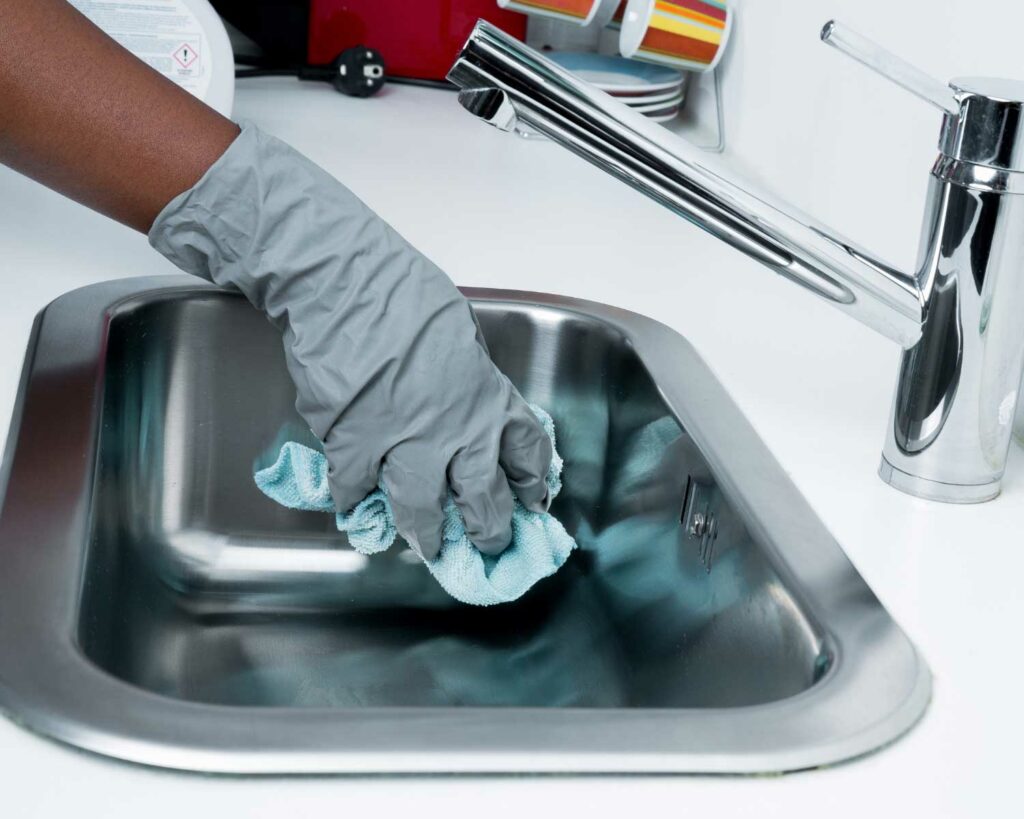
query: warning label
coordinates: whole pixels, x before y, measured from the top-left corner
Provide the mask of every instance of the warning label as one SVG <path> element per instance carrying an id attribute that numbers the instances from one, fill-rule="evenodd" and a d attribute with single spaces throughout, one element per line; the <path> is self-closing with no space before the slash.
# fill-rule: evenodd
<path id="1" fill-rule="evenodd" d="M 174 58 L 181 67 L 187 69 L 193 66 L 198 61 L 198 50 L 194 45 L 187 43 L 182 43 L 173 53 Z"/>
<path id="2" fill-rule="evenodd" d="M 183 0 L 70 0 L 75 6 L 114 39 L 138 57 L 197 97 L 204 100 L 209 89 L 212 70 L 206 52 L 206 39 L 198 20 Z"/>

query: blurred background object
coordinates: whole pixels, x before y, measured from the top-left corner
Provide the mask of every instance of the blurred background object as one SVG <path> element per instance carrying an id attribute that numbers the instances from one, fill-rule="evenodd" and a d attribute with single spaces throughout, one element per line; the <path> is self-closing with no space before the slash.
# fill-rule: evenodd
<path id="1" fill-rule="evenodd" d="M 499 7 L 528 14 L 547 17 L 582 26 L 587 26 L 595 22 L 599 25 L 605 25 L 611 16 L 616 0 L 496 0 Z"/>
<path id="2" fill-rule="evenodd" d="M 441 82 L 477 20 L 486 19 L 517 38 L 526 38 L 526 17 L 499 8 L 493 0 L 421 0 L 415 3 L 397 0 L 214 0 L 214 5 L 224 18 L 255 47 L 250 53 L 239 52 L 240 61 L 251 65 L 257 57 L 264 66 L 328 66 L 350 47 L 366 46 L 380 52 L 390 77 Z"/>
<path id="3" fill-rule="evenodd" d="M 725 144 L 719 73 L 716 68 L 727 41 L 722 28 L 735 17 L 735 3 L 678 0 L 670 4 L 673 15 L 691 15 L 684 21 L 688 30 L 712 19 L 719 42 L 717 54 L 700 70 L 659 60 L 628 60 L 620 54 L 620 39 L 634 28 L 623 31 L 623 18 L 630 13 L 643 24 L 664 11 L 662 3 L 649 7 L 635 0 L 425 0 L 415 4 L 394 0 L 212 0 L 228 25 L 240 77 L 287 75 L 303 79 L 330 81 L 342 93 L 355 94 L 347 77 L 338 77 L 346 55 L 373 53 L 379 75 L 357 95 L 368 97 L 390 82 L 452 88 L 444 78 L 477 19 L 485 19 L 556 60 L 579 76 L 705 149 L 721 152 Z"/>
<path id="4" fill-rule="evenodd" d="M 124 0 L 114 3 L 91 0 L 71 0 L 72 5 L 115 40 L 153 68 L 225 116 L 230 116 L 233 107 L 234 85 L 232 50 L 224 25 L 207 0 L 164 0 L 157 4 L 149 0 Z"/>
<path id="5" fill-rule="evenodd" d="M 525 41 L 583 79 L 626 102 L 704 150 L 722 152 L 725 148 L 725 126 L 722 102 L 721 61 L 727 52 L 728 38 L 737 15 L 737 1 L 674 0 L 670 3 L 639 0 L 604 0 L 589 25 L 579 25 L 549 14 L 530 13 Z M 623 42 L 637 39 L 637 46 L 648 39 L 646 33 L 656 14 L 669 17 L 658 23 L 692 35 L 696 29 L 704 29 L 697 36 L 716 41 L 714 55 L 709 50 L 710 43 L 694 47 L 706 61 L 687 63 L 675 57 L 647 57 L 653 46 L 632 48 L 635 59 L 628 59 L 622 49 Z M 629 78 L 630 74 L 640 74 L 659 63 L 662 69 L 675 71 L 678 78 L 670 105 L 652 105 L 665 99 L 651 87 L 640 92 L 655 95 L 649 100 L 631 96 L 637 92 Z M 675 40 L 677 52 L 691 47 L 693 37 L 679 35 Z M 595 55 L 599 55 L 605 60 L 598 70 Z M 624 21 L 631 13 L 634 20 L 623 28 Z"/>
<path id="6" fill-rule="evenodd" d="M 731 30 L 733 15 L 727 3 L 721 0 L 628 0 L 621 23 L 619 49 L 623 56 L 672 66 L 691 71 L 704 72 L 714 70 L 725 51 Z"/>

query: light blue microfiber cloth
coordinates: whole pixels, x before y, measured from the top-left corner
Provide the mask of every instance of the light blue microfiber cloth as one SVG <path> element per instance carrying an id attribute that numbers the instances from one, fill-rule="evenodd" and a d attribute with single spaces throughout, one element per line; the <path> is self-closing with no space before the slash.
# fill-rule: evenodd
<path id="1" fill-rule="evenodd" d="M 498 556 L 485 556 L 468 539 L 463 518 L 450 495 L 445 505 L 441 549 L 434 559 L 424 561 L 431 574 L 452 597 L 466 604 L 488 606 L 516 600 L 540 580 L 551 575 L 563 565 L 577 544 L 558 520 L 549 513 L 531 512 L 516 499 L 512 519 L 512 538 L 510 546 Z M 280 504 L 293 509 L 327 512 L 336 512 L 327 479 L 328 463 L 324 453 L 294 442 L 287 442 L 272 465 L 255 473 L 255 482 L 263 493 Z M 359 554 L 370 555 L 386 551 L 398 536 L 390 503 L 384 488 L 379 487 L 348 513 L 336 513 L 337 530 L 347 533 L 350 544 Z M 560 492 L 563 461 L 555 449 L 555 433 L 552 418 L 543 410 L 533 404 L 532 408 L 552 441 L 553 457 L 546 479 L 552 499 Z"/>

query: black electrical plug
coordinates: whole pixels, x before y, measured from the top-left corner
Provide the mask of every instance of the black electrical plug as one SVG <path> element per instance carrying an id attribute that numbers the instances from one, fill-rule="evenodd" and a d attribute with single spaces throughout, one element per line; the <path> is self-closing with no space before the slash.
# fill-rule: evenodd
<path id="1" fill-rule="evenodd" d="M 329 66 L 307 66 L 300 69 L 297 75 L 304 80 L 317 80 L 330 82 L 336 90 L 349 96 L 368 97 L 377 93 L 385 84 L 385 65 L 381 54 L 374 49 L 361 45 L 345 49 Z"/>

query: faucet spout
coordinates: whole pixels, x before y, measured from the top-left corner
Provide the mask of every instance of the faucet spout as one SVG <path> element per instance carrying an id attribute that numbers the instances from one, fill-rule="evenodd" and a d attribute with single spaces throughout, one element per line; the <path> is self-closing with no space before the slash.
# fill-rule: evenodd
<path id="1" fill-rule="evenodd" d="M 821 37 L 829 44 L 937 107 L 943 114 L 938 157 L 930 177 L 918 260 L 913 276 L 896 270 L 796 209 L 761 192 L 693 146 L 591 86 L 488 23 L 478 24 L 448 76 L 461 89 L 460 101 L 472 114 L 509 131 L 523 122 L 750 257 L 899 343 L 904 348 L 879 470 L 881 477 L 897 489 L 920 497 L 956 503 L 980 502 L 997 496 L 1005 467 L 1024 366 L 1024 285 L 1019 271 L 1024 254 L 1024 83 L 995 78 L 962 78 L 945 85 L 834 21 L 826 26 Z"/>
<path id="2" fill-rule="evenodd" d="M 493 86 L 483 88 L 467 88 L 460 91 L 458 98 L 461 105 L 468 111 L 479 118 L 503 131 L 510 132 L 515 130 L 518 120 L 515 108 L 507 94 Z"/>
<path id="3" fill-rule="evenodd" d="M 925 299 L 915 278 L 878 259 L 796 209 L 778 201 L 713 163 L 705 153 L 586 83 L 497 28 L 481 20 L 447 77 L 461 89 L 459 101 L 468 111 L 503 130 L 513 130 L 521 121 L 769 268 L 824 299 L 908 349 L 920 339 Z"/>

